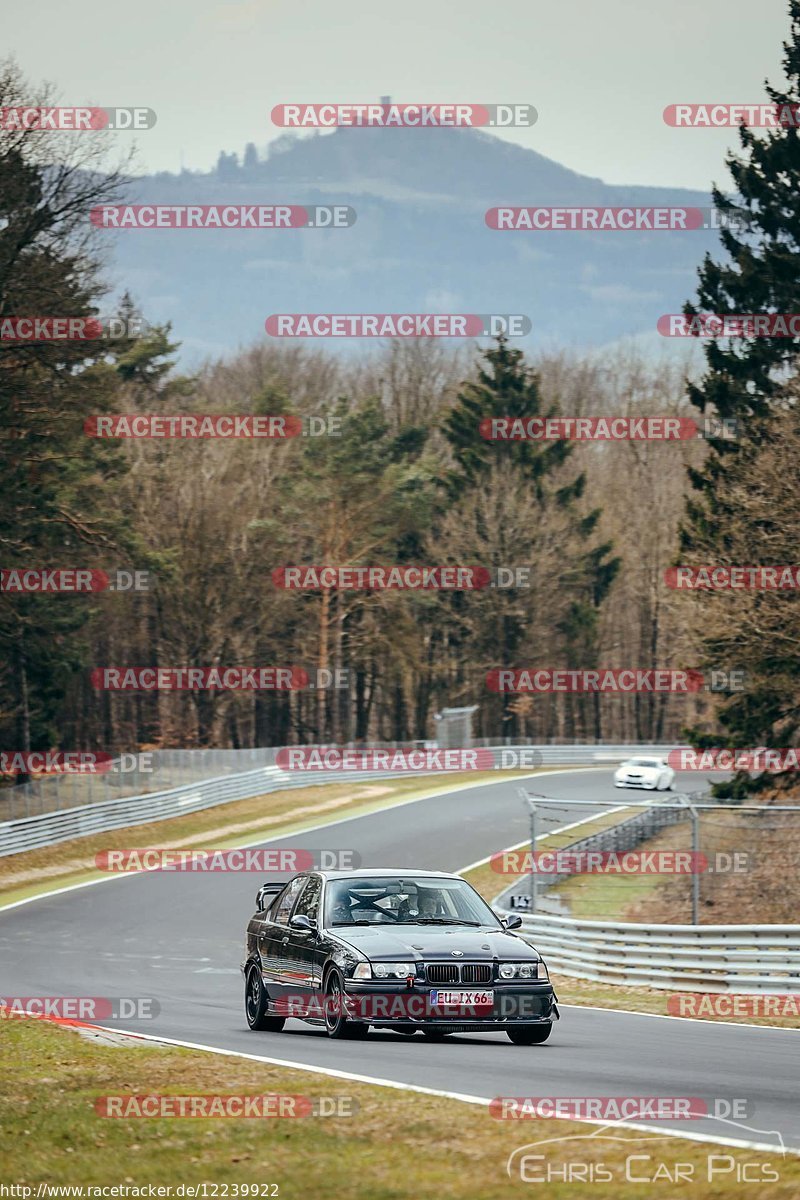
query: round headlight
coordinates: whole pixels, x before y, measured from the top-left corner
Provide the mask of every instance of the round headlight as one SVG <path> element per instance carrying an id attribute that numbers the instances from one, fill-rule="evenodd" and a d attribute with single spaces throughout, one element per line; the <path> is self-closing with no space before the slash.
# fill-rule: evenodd
<path id="1" fill-rule="evenodd" d="M 537 963 L 524 963 L 519 965 L 518 972 L 519 977 L 528 979 L 537 977 Z"/>
<path id="2" fill-rule="evenodd" d="M 389 972 L 386 964 L 380 963 L 373 963 L 373 975 L 380 978 L 386 978 Z"/>
<path id="3" fill-rule="evenodd" d="M 510 963 L 504 963 L 499 966 L 499 976 L 503 979 L 510 979 L 514 977 L 517 969 L 515 965 Z"/>

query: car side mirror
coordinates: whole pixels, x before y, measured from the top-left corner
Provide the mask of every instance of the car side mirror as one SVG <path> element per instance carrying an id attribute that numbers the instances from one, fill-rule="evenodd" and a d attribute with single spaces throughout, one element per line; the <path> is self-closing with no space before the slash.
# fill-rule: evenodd
<path id="1" fill-rule="evenodd" d="M 298 914 L 290 918 L 289 924 L 291 928 L 300 932 L 311 933 L 316 932 L 316 923 L 312 921 L 309 917 L 304 914 Z"/>
<path id="2" fill-rule="evenodd" d="M 513 914 L 506 917 L 502 917 L 501 920 L 506 930 L 512 930 L 520 928 L 522 925 L 522 917 L 518 914 Z"/>
<path id="3" fill-rule="evenodd" d="M 256 895 L 256 908 L 258 912 L 263 912 L 266 906 L 267 893 L 265 888 L 261 886 Z"/>

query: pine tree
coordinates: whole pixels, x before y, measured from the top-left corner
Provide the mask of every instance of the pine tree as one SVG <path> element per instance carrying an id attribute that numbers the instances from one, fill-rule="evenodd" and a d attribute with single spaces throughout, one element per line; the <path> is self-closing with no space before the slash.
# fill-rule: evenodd
<path id="1" fill-rule="evenodd" d="M 443 431 L 453 453 L 456 465 L 446 478 L 445 485 L 452 496 L 457 496 L 465 486 L 476 482 L 494 462 L 508 460 L 518 465 L 541 494 L 542 480 L 569 457 L 572 447 L 565 441 L 544 443 L 531 441 L 488 441 L 480 435 L 480 423 L 488 418 L 550 416 L 556 413 L 553 407 L 543 413 L 537 377 L 524 361 L 523 351 L 509 346 L 507 338 L 499 336 L 496 344 L 483 353 L 484 363 L 479 365 L 477 382 L 469 382 L 459 394 L 457 403 L 444 421 Z M 575 481 L 576 495 L 583 483 Z M 570 498 L 565 492 L 564 502 Z"/>
<path id="2" fill-rule="evenodd" d="M 612 543 L 597 541 L 596 531 L 601 509 L 589 509 L 582 503 L 586 482 L 585 474 L 578 471 L 569 479 L 564 470 L 574 449 L 568 441 L 488 440 L 481 436 L 481 425 L 489 418 L 524 418 L 557 416 L 556 406 L 543 407 L 536 373 L 525 361 L 522 350 L 511 348 L 503 335 L 484 354 L 477 381 L 466 384 L 442 426 L 455 463 L 443 481 L 450 503 L 455 505 L 464 494 L 480 486 L 490 473 L 505 468 L 531 488 L 542 513 L 553 507 L 568 516 L 572 539 L 563 548 L 562 576 L 568 595 L 566 609 L 557 624 L 570 666 L 595 666 L 598 611 L 619 569 L 621 560 L 611 556 Z M 502 666 L 515 666 L 530 616 L 525 610 L 536 604 L 536 596 L 513 595 L 514 588 L 504 595 L 494 637 Z M 503 695 L 503 720 L 507 725 L 518 720 L 510 696 Z M 462 598 L 454 597 L 454 609 L 463 604 Z"/>
<path id="3" fill-rule="evenodd" d="M 86 438 L 82 427 L 86 417 L 112 410 L 118 384 L 113 358 L 130 344 L 100 340 L 0 341 L 0 479 L 0 544 L 3 568 L 97 567 L 126 565 L 135 541 L 115 500 L 115 486 L 126 466 L 119 449 L 113 443 Z M 118 199 L 119 176 L 101 173 L 89 143 L 81 158 L 49 142 L 45 133 L 4 131 L 0 136 L 0 316 L 95 317 L 104 291 L 86 231 L 86 213 L 96 204 Z M 69 678 L 80 668 L 81 634 L 92 614 L 91 596 L 0 594 L 0 739 L 23 750 L 48 748 L 58 741 L 60 707 Z M 13 63 L 0 67 L 0 107 L 31 103 L 31 89 Z"/>
<path id="4" fill-rule="evenodd" d="M 790 0 L 790 38 L 784 45 L 785 87 L 777 88 L 765 82 L 766 90 L 783 123 L 779 127 L 756 132 L 742 124 L 739 131 L 741 153 L 728 155 L 725 162 L 734 184 L 733 194 L 723 194 L 716 186 L 712 190 L 714 205 L 722 220 L 721 239 L 730 261 L 719 263 L 707 255 L 699 271 L 698 303 L 685 305 L 686 314 L 800 313 L 800 59 L 800 0 Z M 772 398 L 781 385 L 782 369 L 796 357 L 799 338 L 733 338 L 728 346 L 712 338 L 705 346 L 707 372 L 700 385 L 689 388 L 692 401 L 704 412 L 710 409 L 723 418 L 759 418 L 767 413 Z"/>
<path id="5" fill-rule="evenodd" d="M 689 564 L 775 565 L 796 560 L 782 551 L 764 524 L 764 512 L 748 506 L 742 484 L 767 494 L 774 488 L 779 506 L 781 489 L 794 486 L 793 478 L 764 479 L 765 450 L 792 389 L 800 338 L 762 337 L 707 342 L 705 349 L 707 370 L 699 385 L 690 387 L 690 397 L 699 410 L 738 420 L 736 440 L 711 439 L 704 466 L 688 473 L 696 494 L 690 497 L 680 538 L 681 562 Z M 781 122 L 779 127 L 756 131 L 742 125 L 739 132 L 740 152 L 725 159 L 735 190 L 730 196 L 713 189 L 714 204 L 722 219 L 721 239 L 729 261 L 716 263 L 708 254 L 699 270 L 698 303 L 685 305 L 686 314 L 800 313 L 800 0 L 789 0 L 790 38 L 784 44 L 783 63 L 786 81 L 782 87 L 764 86 Z M 724 742 L 731 746 L 774 744 L 773 739 L 791 737 L 795 726 L 796 671 L 791 662 L 776 670 L 775 635 L 764 637 L 760 652 L 753 638 L 747 645 L 748 690 L 723 701 L 716 716 L 727 733 L 722 739 L 705 729 L 685 731 L 696 746 Z M 693 598 L 704 614 L 703 663 L 709 666 L 720 666 L 720 655 L 735 653 L 736 637 L 731 629 L 720 639 L 718 627 L 725 622 L 725 595 Z M 756 608 L 765 607 L 764 626 L 771 625 L 779 605 L 787 641 L 793 644 L 794 609 L 779 592 L 752 598 Z M 740 778 L 734 790 L 740 795 L 746 781 Z M 740 230 L 724 227 L 733 218 Z M 744 563 L 737 555 L 751 555 Z"/>

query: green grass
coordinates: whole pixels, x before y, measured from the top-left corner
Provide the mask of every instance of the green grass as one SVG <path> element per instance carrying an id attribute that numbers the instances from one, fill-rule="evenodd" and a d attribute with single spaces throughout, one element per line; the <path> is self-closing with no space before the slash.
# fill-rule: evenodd
<path id="1" fill-rule="evenodd" d="M 550 894 L 563 900 L 567 905 L 571 916 L 577 919 L 594 920 L 625 921 L 627 907 L 657 892 L 663 881 L 662 877 L 655 875 L 619 875 L 587 874 L 575 876 L 556 885 Z M 636 851 L 652 848 L 650 843 L 643 843 Z"/>
<path id="2" fill-rule="evenodd" d="M 544 841 L 548 850 L 560 849 L 572 844 L 577 840 L 603 830 L 625 819 L 631 813 L 627 810 L 621 812 L 603 813 L 596 817 L 589 818 L 578 827 L 562 832 L 556 832 L 540 835 L 537 839 L 537 844 Z M 497 872 L 490 862 L 485 862 L 462 874 L 464 878 L 491 903 L 503 891 L 513 882 L 530 876 L 517 872 Z M 519 849 L 523 854 L 530 849 L 528 843 Z"/>
<path id="3" fill-rule="evenodd" d="M 444 1098 L 362 1084 L 233 1057 L 132 1043 L 112 1047 L 85 1040 L 72 1031 L 39 1021 L 15 1020 L 4 1023 L 0 1072 L 0 1140 L 3 1147 L 2 1183 L 98 1186 L 122 1185 L 277 1184 L 279 1200 L 346 1196 L 358 1200 L 459 1200 L 469 1197 L 491 1200 L 534 1195 L 529 1183 L 507 1177 L 508 1154 L 528 1142 L 590 1133 L 594 1127 L 566 1121 L 499 1121 L 485 1108 Z M 686 1193 L 699 1200 L 749 1195 L 730 1172 L 713 1185 L 706 1184 L 708 1155 L 729 1155 L 738 1163 L 770 1164 L 780 1181 L 758 1185 L 759 1200 L 792 1200 L 800 1191 L 800 1163 L 796 1156 L 724 1148 L 673 1138 L 653 1142 L 635 1131 L 616 1130 L 626 1142 L 558 1142 L 542 1148 L 552 1169 L 563 1171 L 575 1160 L 604 1162 L 616 1181 L 602 1193 L 623 1200 L 673 1200 L 680 1193 L 667 1179 L 647 1185 L 625 1182 L 625 1157 L 649 1153 L 654 1164 L 689 1164 L 697 1180 Z M 200 1094 L 281 1094 L 346 1098 L 355 1115 L 293 1119 L 111 1119 L 98 1116 L 94 1106 L 101 1095 Z M 545 1195 L 555 1200 L 587 1196 L 581 1185 L 561 1181 L 548 1184 Z M 557 1040 L 549 1047 L 522 1049 L 498 1043 L 498 1056 L 529 1055 L 533 1067 L 539 1054 L 557 1055 Z M 259 1051 L 259 1035 L 253 1035 L 253 1051 Z M 458 1056 L 458 1045 L 446 1051 Z"/>
<path id="4" fill-rule="evenodd" d="M 687 993 L 681 992 L 676 988 L 664 990 L 599 982 L 553 973 L 551 978 L 560 1001 L 565 1004 L 623 1010 L 662 1015 L 672 1015 L 668 1009 L 668 999 L 670 995 L 692 994 L 691 990 Z M 798 1017 L 790 1016 L 710 1015 L 704 1014 L 697 1018 L 720 1023 L 737 1022 L 790 1029 L 799 1029 Z"/>

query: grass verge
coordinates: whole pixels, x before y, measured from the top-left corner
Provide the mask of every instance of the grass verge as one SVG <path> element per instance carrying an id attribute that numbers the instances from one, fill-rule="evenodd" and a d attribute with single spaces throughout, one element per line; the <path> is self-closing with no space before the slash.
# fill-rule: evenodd
<path id="1" fill-rule="evenodd" d="M 800 869 L 800 805 L 795 813 L 771 812 L 767 803 L 757 812 L 741 813 L 734 807 L 702 812 L 698 841 L 708 866 L 699 876 L 699 924 L 795 924 L 797 919 L 798 889 L 796 883 Z M 648 924 L 692 922 L 692 876 L 688 873 L 668 875 L 651 874 L 621 875 L 600 873 L 575 876 L 556 885 L 551 894 L 564 900 L 577 919 L 621 921 Z M 692 851 L 692 828 L 688 819 L 665 829 L 636 847 L 637 852 Z"/>
<path id="2" fill-rule="evenodd" d="M 617 824 L 637 810 L 625 810 L 614 812 L 608 812 L 589 818 L 569 830 L 544 834 L 537 837 L 537 843 L 546 841 L 546 849 L 553 850 L 568 846 L 578 840 Z M 526 873 L 512 871 L 499 873 L 489 861 L 478 865 L 466 872 L 462 872 L 464 878 L 492 904 L 498 895 L 513 883 L 530 876 Z M 530 848 L 528 843 L 520 847 L 521 854 L 525 854 Z"/>
<path id="3" fill-rule="evenodd" d="M 466 1195 L 488 1200 L 531 1194 L 530 1183 L 505 1173 L 509 1154 L 527 1143 L 580 1136 L 583 1141 L 559 1141 L 531 1150 L 545 1156 L 535 1170 L 561 1173 L 547 1187 L 547 1196 L 559 1200 L 588 1195 L 582 1186 L 564 1179 L 564 1173 L 602 1164 L 613 1176 L 613 1195 L 624 1200 L 676 1196 L 673 1178 L 679 1164 L 692 1181 L 691 1194 L 699 1200 L 746 1195 L 737 1177 L 749 1162 L 749 1179 L 759 1177 L 759 1200 L 791 1200 L 800 1191 L 800 1161 L 797 1156 L 728 1148 L 617 1128 L 613 1134 L 624 1141 L 585 1141 L 596 1127 L 565 1121 L 503 1121 L 493 1118 L 485 1106 L 336 1079 L 257 1062 L 168 1047 L 145 1046 L 131 1041 L 109 1047 L 44 1022 L 18 1019 L 5 1022 L 0 1070 L 0 1135 L 4 1149 L 3 1179 L 14 1184 L 166 1186 L 214 1184 L 231 1186 L 277 1184 L 277 1192 L 258 1190 L 258 1196 L 276 1194 L 281 1200 L 342 1195 L 367 1200 L 462 1200 Z M 200 1094 L 299 1094 L 313 1099 L 343 1097 L 354 1115 L 294 1119 L 102 1118 L 94 1106 L 100 1095 Z M 654 1179 L 646 1184 L 626 1180 L 626 1159 L 641 1154 L 628 1174 Z M 537 1055 L 557 1053 L 555 1045 L 524 1050 L 534 1063 Z M 497 1053 L 518 1056 L 522 1051 L 510 1043 L 497 1046 Z M 708 1182 L 710 1163 L 716 1178 Z"/>
<path id="4" fill-rule="evenodd" d="M 659 1015 L 672 1015 L 667 1008 L 669 995 L 688 996 L 697 993 L 664 990 L 599 982 L 553 973 L 551 977 L 556 993 L 563 1004 L 631 1011 Z M 739 1012 L 713 1014 L 700 1010 L 695 1018 L 720 1023 L 734 1022 L 798 1030 L 800 1023 L 796 1014 L 798 1007 L 796 997 L 792 996 L 789 1004 L 795 1011 L 795 1015 L 783 1016 L 757 1016 L 749 1015 L 745 999 L 745 1007 Z M 774 998 L 762 995 L 760 1002 L 765 1003 Z M 693 1008 L 687 1015 L 695 1015 Z"/>

